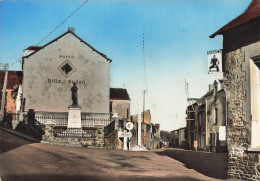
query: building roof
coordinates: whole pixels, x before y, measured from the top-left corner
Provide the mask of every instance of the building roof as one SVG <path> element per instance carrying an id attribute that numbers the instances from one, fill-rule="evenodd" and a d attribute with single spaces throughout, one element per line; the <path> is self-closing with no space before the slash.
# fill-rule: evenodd
<path id="1" fill-rule="evenodd" d="M 104 54 L 100 52 L 94 48 L 82 39 L 75 34 L 74 32 L 69 29 L 68 30 L 68 31 L 58 37 L 50 42 L 41 47 L 37 46 L 31 46 L 26 49 L 31 50 L 35 50 L 34 52 L 30 54 L 23 57 L 23 58 L 27 58 L 31 56 L 47 46 L 52 43 L 56 41 L 64 36 L 69 33 L 71 33 L 73 35 L 86 45 L 92 49 L 92 51 L 94 51 L 106 59 L 108 60 L 106 61 L 112 62 L 112 60 L 110 59 Z"/>
<path id="2" fill-rule="evenodd" d="M 199 99 L 198 102 L 202 101 L 202 100 L 211 95 L 213 95 L 214 91 L 214 89 L 209 91 Z"/>
<path id="3" fill-rule="evenodd" d="M 248 7 L 245 11 L 245 12 L 240 15 L 221 28 L 216 32 L 209 37 L 212 38 L 213 38 L 218 35 L 222 34 L 227 31 L 237 27 L 241 25 L 254 20 L 260 17 L 260 0 L 252 0 L 252 1 Z"/>
<path id="4" fill-rule="evenodd" d="M 30 46 L 24 50 L 35 50 L 36 51 L 41 49 L 43 47 L 37 46 Z"/>
<path id="5" fill-rule="evenodd" d="M 15 85 L 21 85 L 22 83 L 23 76 L 23 72 L 21 71 L 8 71 L 8 74 L 7 85 L 6 89 L 13 89 Z M 3 88 L 4 80 L 5 74 L 6 76 L 5 71 L 0 71 L 0 75 L 1 79 L 0 81 L 1 87 L 1 91 Z"/>
<path id="6" fill-rule="evenodd" d="M 113 100 L 130 100 L 130 98 L 126 89 L 118 88 L 110 88 L 110 99 Z"/>

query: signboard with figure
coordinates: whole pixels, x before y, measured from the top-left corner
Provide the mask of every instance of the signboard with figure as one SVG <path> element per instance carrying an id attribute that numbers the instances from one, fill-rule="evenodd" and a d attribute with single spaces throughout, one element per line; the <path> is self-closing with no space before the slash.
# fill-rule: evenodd
<path id="1" fill-rule="evenodd" d="M 215 50 L 211 51 L 207 51 L 208 63 L 208 72 L 211 73 L 217 73 L 222 72 L 222 50 Z"/>

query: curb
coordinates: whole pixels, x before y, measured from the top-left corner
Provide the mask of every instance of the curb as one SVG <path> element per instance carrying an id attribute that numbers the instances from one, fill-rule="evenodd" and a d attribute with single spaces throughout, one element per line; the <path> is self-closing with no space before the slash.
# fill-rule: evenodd
<path id="1" fill-rule="evenodd" d="M 14 130 L 7 129 L 0 126 L 0 130 L 13 134 L 13 135 L 21 137 L 25 139 L 36 143 L 40 143 L 41 141 L 31 137 L 22 133 L 14 131 Z"/>

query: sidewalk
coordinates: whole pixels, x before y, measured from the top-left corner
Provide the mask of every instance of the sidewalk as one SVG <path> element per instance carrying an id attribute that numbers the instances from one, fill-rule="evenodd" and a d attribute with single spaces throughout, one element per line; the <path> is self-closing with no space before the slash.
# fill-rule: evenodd
<path id="1" fill-rule="evenodd" d="M 4 131 L 12 134 L 23 138 L 30 141 L 38 143 L 40 143 L 40 140 L 37 139 L 33 137 L 17 131 L 10 129 L 5 128 L 1 126 L 0 125 L 0 129 Z"/>

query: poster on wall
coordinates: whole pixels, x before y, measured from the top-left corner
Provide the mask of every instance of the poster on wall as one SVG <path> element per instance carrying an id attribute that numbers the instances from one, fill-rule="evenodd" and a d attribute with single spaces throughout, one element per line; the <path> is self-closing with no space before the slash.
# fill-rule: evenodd
<path id="1" fill-rule="evenodd" d="M 219 126 L 219 138 L 217 138 L 221 141 L 225 141 L 226 139 L 226 127 L 224 126 Z"/>
<path id="2" fill-rule="evenodd" d="M 208 67 L 208 73 L 218 73 L 222 72 L 222 50 L 220 49 L 221 50 L 217 50 L 207 51 Z"/>

